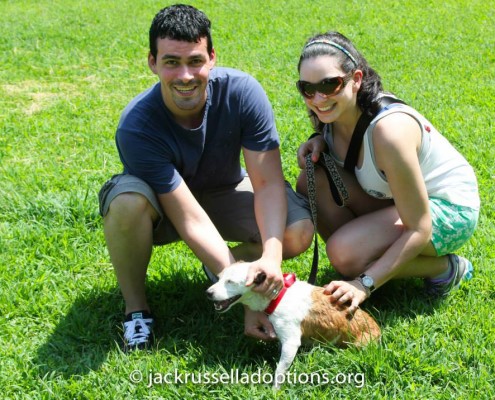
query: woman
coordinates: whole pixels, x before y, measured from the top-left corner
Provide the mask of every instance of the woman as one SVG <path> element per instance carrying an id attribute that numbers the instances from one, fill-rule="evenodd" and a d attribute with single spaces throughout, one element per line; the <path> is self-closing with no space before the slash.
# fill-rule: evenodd
<path id="1" fill-rule="evenodd" d="M 351 199 L 345 207 L 338 207 L 332 198 L 326 176 L 321 169 L 316 169 L 317 206 L 319 234 L 326 240 L 326 251 L 333 266 L 343 276 L 354 280 L 334 281 L 325 287 L 332 301 L 350 303 L 349 312 L 353 312 L 373 291 L 391 279 L 410 277 L 423 277 L 427 293 L 433 296 L 445 296 L 463 280 L 471 278 L 472 264 L 466 259 L 453 253 L 472 236 L 477 223 L 480 204 L 475 174 L 469 164 L 435 128 L 418 112 L 405 104 L 392 104 L 378 114 L 366 129 L 353 174 L 340 170 Z M 380 78 L 347 38 L 335 31 L 312 37 L 304 47 L 298 65 L 300 79 L 297 86 L 307 106 L 310 118 L 317 133 L 299 147 L 298 160 L 300 167 L 304 168 L 306 155 L 312 153 L 312 161 L 316 162 L 323 151 L 328 151 L 339 167 L 343 165 L 356 124 L 362 113 L 374 115 L 378 112 L 380 99 L 384 94 Z M 298 180 L 298 190 L 307 195 L 306 178 L 304 170 Z"/>

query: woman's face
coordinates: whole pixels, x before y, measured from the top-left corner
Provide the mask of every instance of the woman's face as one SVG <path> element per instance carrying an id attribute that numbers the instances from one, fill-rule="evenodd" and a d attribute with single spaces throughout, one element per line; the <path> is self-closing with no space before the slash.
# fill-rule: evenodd
<path id="1" fill-rule="evenodd" d="M 300 75 L 299 79 L 304 83 L 300 86 L 308 88 L 305 96 L 303 93 L 303 98 L 306 104 L 317 116 L 322 123 L 331 123 L 337 120 L 344 115 L 349 108 L 355 109 L 356 105 L 356 88 L 355 73 L 347 74 L 340 68 L 338 61 L 335 57 L 325 55 L 304 60 L 301 64 L 300 69 Z M 341 78 L 340 85 L 336 84 L 331 78 Z M 310 85 L 319 83 L 324 84 L 319 86 Z M 329 91 L 335 87 L 335 92 Z"/>

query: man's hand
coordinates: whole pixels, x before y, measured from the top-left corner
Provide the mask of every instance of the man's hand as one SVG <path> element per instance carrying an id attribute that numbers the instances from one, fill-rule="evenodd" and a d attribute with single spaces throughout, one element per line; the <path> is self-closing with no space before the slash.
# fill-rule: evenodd
<path id="1" fill-rule="evenodd" d="M 267 316 L 264 312 L 256 312 L 251 310 L 245 306 L 245 329 L 244 331 L 245 335 L 258 339 L 266 341 L 272 341 L 277 339 L 276 335 L 273 327 Z"/>
<path id="2" fill-rule="evenodd" d="M 267 258 L 261 258 L 251 263 L 248 273 L 246 284 L 246 286 L 250 286 L 254 284 L 253 291 L 261 294 L 270 299 L 276 298 L 281 289 L 284 287 L 283 276 L 281 269 L 280 263 Z M 264 277 L 262 281 L 256 284 L 256 281 L 259 276 L 263 276 L 264 273 Z"/>

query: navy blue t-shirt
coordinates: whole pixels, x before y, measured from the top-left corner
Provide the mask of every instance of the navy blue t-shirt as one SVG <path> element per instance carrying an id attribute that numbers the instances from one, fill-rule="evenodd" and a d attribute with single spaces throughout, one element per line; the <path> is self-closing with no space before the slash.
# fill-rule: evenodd
<path id="1" fill-rule="evenodd" d="M 266 151 L 277 148 L 279 144 L 272 108 L 262 87 L 254 78 L 243 72 L 228 68 L 215 67 L 210 73 L 207 89 L 207 98 L 204 116 L 201 126 L 195 129 L 185 129 L 175 122 L 172 115 L 163 102 L 159 83 L 134 98 L 124 111 L 121 117 L 116 134 L 116 142 L 125 173 L 132 174 L 144 180 L 159 194 L 171 192 L 184 180 L 191 190 L 208 189 L 240 182 L 245 177 L 240 162 L 241 146 L 253 151 Z"/>

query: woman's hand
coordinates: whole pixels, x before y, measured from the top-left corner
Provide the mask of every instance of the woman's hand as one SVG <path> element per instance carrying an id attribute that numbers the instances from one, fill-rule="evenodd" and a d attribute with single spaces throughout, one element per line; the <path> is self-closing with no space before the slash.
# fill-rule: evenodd
<path id="1" fill-rule="evenodd" d="M 308 153 L 312 153 L 312 160 L 315 164 L 319 159 L 321 152 L 325 151 L 327 146 L 325 141 L 322 135 L 318 135 L 302 143 L 299 147 L 297 154 L 298 164 L 301 169 L 305 169 L 306 165 L 305 159 Z"/>
<path id="2" fill-rule="evenodd" d="M 351 281 L 333 281 L 323 287 L 325 287 L 324 293 L 330 295 L 330 301 L 340 303 L 338 304 L 343 305 L 348 302 L 351 303 L 347 310 L 352 316 L 359 306 L 367 297 L 367 293 L 365 289 L 358 280 L 353 280 Z"/>

